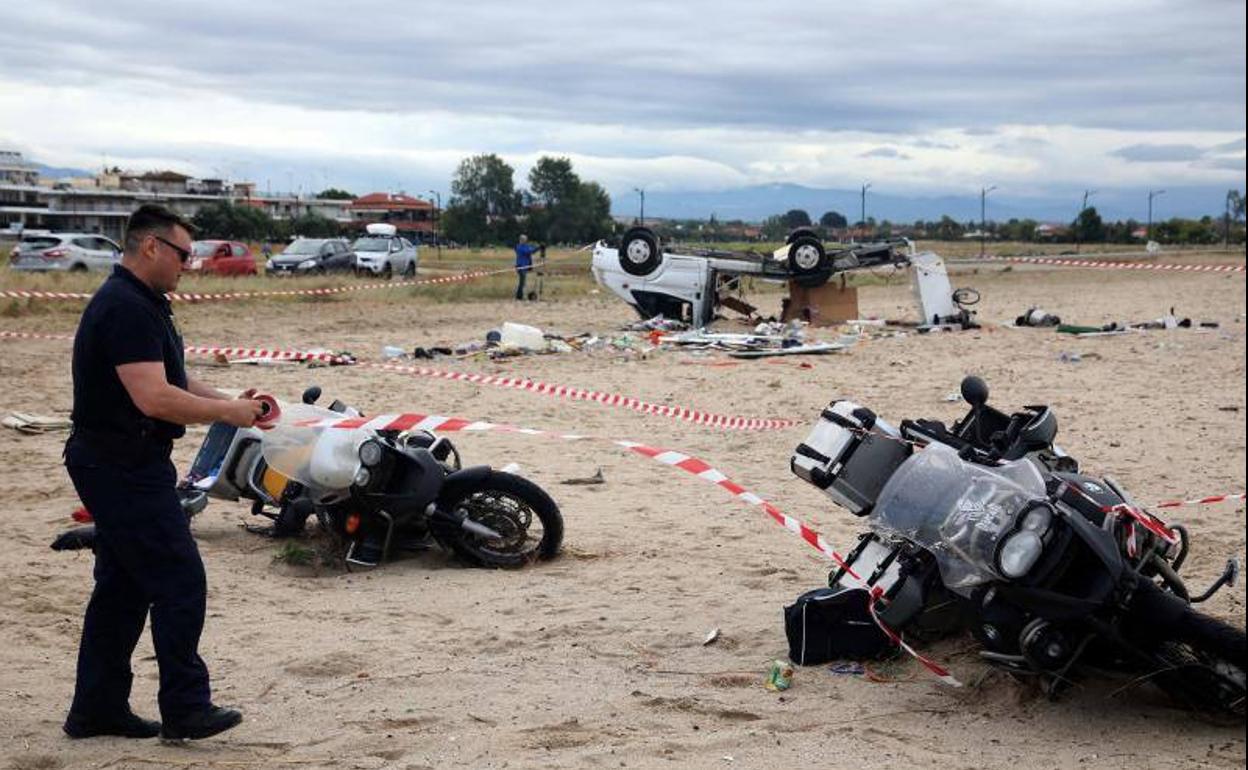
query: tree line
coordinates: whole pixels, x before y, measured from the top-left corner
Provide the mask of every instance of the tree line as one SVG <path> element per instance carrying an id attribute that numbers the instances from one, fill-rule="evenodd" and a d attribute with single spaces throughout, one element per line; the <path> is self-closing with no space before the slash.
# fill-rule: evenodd
<path id="1" fill-rule="evenodd" d="M 603 237 L 613 230 L 610 196 L 598 183 L 579 179 L 569 158 L 542 156 L 528 173 L 528 189 L 515 189 L 514 168 L 495 154 L 483 154 L 464 159 L 457 168 L 451 184 L 451 197 L 442 216 L 441 228 L 447 238 L 465 244 L 514 243 L 522 232 L 535 241 L 550 243 L 583 243 Z"/>
<path id="2" fill-rule="evenodd" d="M 1083 209 L 1073 221 L 1054 227 L 1029 218 L 985 222 L 961 222 L 951 217 L 902 223 L 872 218 L 852 223 L 839 211 L 825 211 L 816 221 L 806 210 L 794 209 L 768 217 L 757 226 L 738 219 L 722 222 L 712 214 L 709 219 L 653 220 L 647 223 L 667 238 L 713 242 L 748 241 L 782 241 L 794 228 L 810 227 L 829 240 L 902 237 L 935 240 L 954 240 L 981 236 L 993 240 L 1026 242 L 1123 243 L 1149 239 L 1165 243 L 1204 245 L 1245 242 L 1245 194 L 1231 189 L 1223 217 L 1174 218 L 1153 222 L 1151 232 L 1137 219 L 1106 222 L 1094 206 Z M 542 156 L 528 173 L 528 189 L 516 188 L 514 168 L 494 153 L 471 156 L 460 163 L 451 182 L 452 195 L 438 221 L 442 237 L 465 245 L 513 244 L 523 232 L 535 241 L 551 243 L 586 243 L 611 234 L 617 230 L 610 214 L 611 198 L 597 182 L 581 180 L 569 158 Z M 248 240 L 285 240 L 293 236 L 332 237 L 341 233 L 338 222 L 312 212 L 293 219 L 275 219 L 259 208 L 222 201 L 201 208 L 193 220 L 203 237 Z M 346 199 L 356 197 L 347 191 L 330 187 L 316 197 Z"/>

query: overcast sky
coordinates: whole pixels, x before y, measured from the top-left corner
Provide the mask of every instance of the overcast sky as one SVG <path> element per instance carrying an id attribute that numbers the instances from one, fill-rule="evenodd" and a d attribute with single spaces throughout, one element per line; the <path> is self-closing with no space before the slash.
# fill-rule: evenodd
<path id="1" fill-rule="evenodd" d="M 0 148 L 15 148 L 44 164 L 95 169 L 103 163 L 253 179 L 263 188 L 447 191 L 456 164 L 471 153 L 497 152 L 518 169 L 517 183 L 542 154 L 568 155 L 583 178 L 598 180 L 618 197 L 638 186 L 660 190 L 717 190 L 775 181 L 844 189 L 866 182 L 902 194 L 961 194 L 992 183 L 1017 195 L 1061 194 L 1086 187 L 1213 185 L 1243 188 L 1245 173 L 1245 0 L 1110 0 L 826 2 L 747 1 L 626 2 L 465 0 L 460 2 L 167 2 L 41 0 L 7 4 L 0 30 Z"/>

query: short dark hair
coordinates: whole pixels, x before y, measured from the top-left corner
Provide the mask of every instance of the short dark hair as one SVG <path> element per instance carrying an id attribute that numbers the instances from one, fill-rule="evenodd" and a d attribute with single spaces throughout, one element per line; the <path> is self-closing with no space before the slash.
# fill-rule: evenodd
<path id="1" fill-rule="evenodd" d="M 180 226 L 193 236 L 197 229 L 188 221 L 166 207 L 155 204 L 144 204 L 132 213 L 127 222 L 125 234 L 125 251 L 136 251 L 142 240 L 148 235 L 158 231 L 167 233 L 172 226 Z"/>

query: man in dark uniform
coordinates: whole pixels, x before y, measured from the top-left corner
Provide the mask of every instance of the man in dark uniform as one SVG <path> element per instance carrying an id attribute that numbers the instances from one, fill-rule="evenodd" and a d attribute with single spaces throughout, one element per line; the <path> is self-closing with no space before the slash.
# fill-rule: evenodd
<path id="1" fill-rule="evenodd" d="M 208 671 L 197 650 L 205 616 L 207 576 L 175 489 L 176 471 L 170 459 L 173 440 L 184 435 L 184 425 L 220 421 L 242 427 L 252 426 L 263 409 L 250 390 L 235 400 L 189 377 L 184 369 L 183 342 L 164 293 L 174 289 L 191 250 L 191 226 L 161 206 L 144 205 L 129 218 L 122 261 L 88 303 L 80 322 L 73 348 L 73 431 L 65 447 L 65 461 L 72 483 L 96 522 L 94 589 L 85 614 L 78 659 L 76 691 L 63 731 L 74 739 L 108 734 L 139 738 L 157 736 L 172 741 L 209 737 L 240 723 L 241 713 L 211 704 Z M 159 703 L 163 724 L 137 717 L 129 707 L 132 676 L 129 662 L 150 610 L 153 642 L 159 667 Z"/>

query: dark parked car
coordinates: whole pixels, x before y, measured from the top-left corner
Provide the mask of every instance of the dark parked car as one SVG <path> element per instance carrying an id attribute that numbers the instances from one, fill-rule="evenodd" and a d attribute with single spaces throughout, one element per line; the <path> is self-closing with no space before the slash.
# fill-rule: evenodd
<path id="1" fill-rule="evenodd" d="M 298 274 L 302 275 L 335 272 L 351 272 L 355 269 L 356 257 L 344 241 L 337 239 L 323 239 L 299 238 L 294 241 L 281 253 L 270 258 L 265 268 L 267 275 Z"/>

